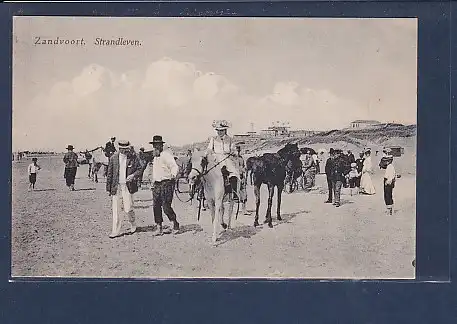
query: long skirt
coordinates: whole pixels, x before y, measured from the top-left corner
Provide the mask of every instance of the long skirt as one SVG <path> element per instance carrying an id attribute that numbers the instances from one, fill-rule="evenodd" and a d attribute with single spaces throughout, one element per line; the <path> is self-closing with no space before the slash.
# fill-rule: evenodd
<path id="1" fill-rule="evenodd" d="M 368 172 L 362 174 L 360 186 L 360 192 L 362 193 L 371 195 L 376 193 L 376 191 L 372 181 L 370 173 L 366 173 Z"/>
<path id="2" fill-rule="evenodd" d="M 64 175 L 65 180 L 66 178 L 66 185 L 69 187 L 75 183 L 75 179 L 77 171 L 77 167 L 72 167 L 70 168 L 65 168 Z"/>

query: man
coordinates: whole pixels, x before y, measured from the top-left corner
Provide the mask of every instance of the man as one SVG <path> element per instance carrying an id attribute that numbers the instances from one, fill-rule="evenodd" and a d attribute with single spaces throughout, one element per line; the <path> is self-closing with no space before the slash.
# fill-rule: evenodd
<path id="1" fill-rule="evenodd" d="M 37 172 L 42 169 L 41 168 L 37 163 L 37 159 L 35 156 L 33 159 L 32 157 L 32 162 L 28 167 L 29 183 L 29 190 L 33 190 L 35 189 L 35 185 L 37 178 Z"/>
<path id="2" fill-rule="evenodd" d="M 153 185 L 152 189 L 153 197 L 153 210 L 155 223 L 158 225 L 154 235 L 159 236 L 169 232 L 164 232 L 162 223 L 163 221 L 162 211 L 166 214 L 168 218 L 173 224 L 173 233 L 175 234 L 179 232 L 179 224 L 175 213 L 172 207 L 172 203 L 175 186 L 175 182 L 179 171 L 179 168 L 172 154 L 168 151 L 164 151 L 164 142 L 161 137 L 163 136 L 155 135 L 151 143 L 153 148 L 154 159 L 152 163 L 152 181 Z"/>
<path id="3" fill-rule="evenodd" d="M 310 191 L 310 190 L 313 185 L 313 174 L 315 170 L 314 165 L 314 161 L 309 150 L 307 150 L 301 157 L 300 159 L 302 163 L 303 172 L 305 179 L 305 183 L 304 190 L 306 191 Z"/>
<path id="4" fill-rule="evenodd" d="M 356 179 L 356 187 L 359 188 L 360 188 L 360 183 L 361 175 L 362 171 L 364 162 L 364 154 L 362 151 L 360 154 L 359 152 L 359 157 L 355 162 L 357 167 L 357 171 L 360 175 Z"/>
<path id="5" fill-rule="evenodd" d="M 246 187 L 247 183 L 247 179 L 246 168 L 244 159 L 241 154 L 241 146 L 237 144 L 236 148 L 236 152 L 237 152 L 233 159 L 237 163 L 237 167 L 240 173 L 241 180 L 240 189 L 240 196 L 239 198 L 242 205 L 242 210 L 243 214 L 247 215 L 249 214 L 246 209 L 247 195 Z"/>
<path id="6" fill-rule="evenodd" d="M 73 151 L 74 149 L 73 145 L 68 145 L 66 149 L 67 149 L 67 153 L 65 154 L 63 158 L 63 162 L 65 163 L 64 178 L 66 179 L 66 184 L 68 188 L 72 191 L 75 191 L 74 184 L 78 166 L 78 155 Z"/>
<path id="7" fill-rule="evenodd" d="M 387 209 L 387 214 L 392 216 L 393 212 L 393 203 L 394 205 L 393 196 L 393 190 L 395 186 L 396 174 L 395 169 L 393 165 L 393 156 L 390 154 L 386 154 L 385 158 L 385 164 L 381 167 L 386 169 L 384 177 L 384 199 Z"/>
<path id="8" fill-rule="evenodd" d="M 140 174 L 139 178 L 139 182 L 140 186 L 141 186 L 143 179 L 144 172 L 146 168 L 148 163 L 147 160 L 144 147 L 141 147 L 139 151 L 138 155 L 142 168 L 141 174 Z"/>
<path id="9" fill-rule="evenodd" d="M 355 157 L 351 150 L 348 150 L 347 153 L 348 158 L 349 162 L 349 166 L 350 165 L 353 163 L 355 163 Z"/>
<path id="10" fill-rule="evenodd" d="M 84 155 L 89 167 L 88 170 L 88 178 L 91 178 L 92 164 L 92 155 L 86 148 L 86 152 L 85 150 Z"/>
<path id="11" fill-rule="evenodd" d="M 333 204 L 336 207 L 340 207 L 340 201 L 342 185 L 345 180 L 345 168 L 346 162 L 343 156 L 342 150 L 337 149 L 339 150 L 335 150 L 334 168 L 333 169 L 332 181 L 334 194 L 334 200 Z"/>
<path id="12" fill-rule="evenodd" d="M 113 238 L 121 236 L 121 229 L 123 218 L 118 213 L 120 198 L 122 197 L 124 213 L 127 213 L 130 226 L 129 234 L 133 234 L 136 230 L 135 215 L 133 207 L 133 196 L 138 190 L 137 181 L 142 169 L 142 167 L 138 157 L 130 145 L 129 141 L 119 141 L 119 152 L 113 154 L 109 160 L 106 184 L 106 189 L 110 196 L 112 196 L 112 208 L 113 216 L 112 231 L 109 237 Z"/>
<path id="13" fill-rule="evenodd" d="M 115 145 L 115 142 L 116 138 L 114 137 L 112 137 L 110 142 L 108 142 L 106 143 L 104 151 L 105 151 L 105 156 L 109 158 L 116 152 L 117 152 Z"/>
<path id="14" fill-rule="evenodd" d="M 326 162 L 325 168 L 325 172 L 327 180 L 328 190 L 328 199 L 324 202 L 327 203 L 332 203 L 333 201 L 333 183 L 332 179 L 333 175 L 334 163 L 335 154 L 333 148 L 330 148 L 329 154 L 330 154 Z"/>

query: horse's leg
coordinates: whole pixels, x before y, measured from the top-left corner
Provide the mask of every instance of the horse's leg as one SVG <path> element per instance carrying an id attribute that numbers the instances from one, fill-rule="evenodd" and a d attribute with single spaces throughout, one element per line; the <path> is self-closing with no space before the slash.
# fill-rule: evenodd
<path id="1" fill-rule="evenodd" d="M 281 215 L 281 208 L 282 196 L 282 192 L 284 187 L 283 182 L 277 185 L 277 220 L 280 221 L 282 220 Z"/>
<path id="2" fill-rule="evenodd" d="M 268 185 L 268 189 L 269 193 L 267 210 L 266 214 L 265 223 L 268 223 L 268 225 L 271 229 L 273 227 L 272 222 L 271 210 L 272 208 L 272 203 L 274 192 L 274 184 L 273 186 L 270 182 Z"/>
<path id="3" fill-rule="evenodd" d="M 256 211 L 255 216 L 254 227 L 259 226 L 259 221 L 258 223 L 259 216 L 260 198 L 260 192 L 261 184 L 255 184 L 254 189 L 255 199 L 256 207 Z"/>
<path id="4" fill-rule="evenodd" d="M 223 206 L 222 198 L 216 198 L 214 203 L 215 205 L 215 221 L 213 221 L 213 225 L 212 242 L 214 244 L 216 244 L 218 233 L 219 235 L 219 227 L 222 222 Z"/>
<path id="5" fill-rule="evenodd" d="M 210 210 L 211 220 L 212 224 L 214 224 L 215 218 L 215 207 L 214 200 L 208 200 L 208 206 Z"/>

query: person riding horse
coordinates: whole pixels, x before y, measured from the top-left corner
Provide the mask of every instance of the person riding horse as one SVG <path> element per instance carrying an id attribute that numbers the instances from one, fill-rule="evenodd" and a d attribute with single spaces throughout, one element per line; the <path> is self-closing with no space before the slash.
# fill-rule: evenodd
<path id="1" fill-rule="evenodd" d="M 236 154 L 235 144 L 233 138 L 227 134 L 227 130 L 230 126 L 226 120 L 213 121 L 213 127 L 217 132 L 217 136 L 211 137 L 206 152 L 206 156 L 213 155 L 216 161 L 215 162 L 219 164 L 224 178 L 224 183 L 227 191 L 232 192 L 232 190 L 237 191 L 237 182 L 239 183 L 241 177 L 235 161 L 232 159 Z"/>

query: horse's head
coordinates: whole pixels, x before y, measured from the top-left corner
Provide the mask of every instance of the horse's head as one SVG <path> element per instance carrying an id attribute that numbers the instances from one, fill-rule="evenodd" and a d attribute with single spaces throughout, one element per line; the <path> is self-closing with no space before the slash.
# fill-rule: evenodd
<path id="1" fill-rule="evenodd" d="M 297 143 L 287 143 L 284 147 L 279 150 L 278 153 L 283 159 L 287 161 L 299 159 L 300 155 L 300 151 Z"/>
<path id="2" fill-rule="evenodd" d="M 190 172 L 189 172 L 188 176 L 189 182 L 193 183 L 201 177 L 207 169 L 208 164 L 208 160 L 206 156 L 201 155 L 197 154 L 193 154 L 190 162 L 191 166 Z"/>

